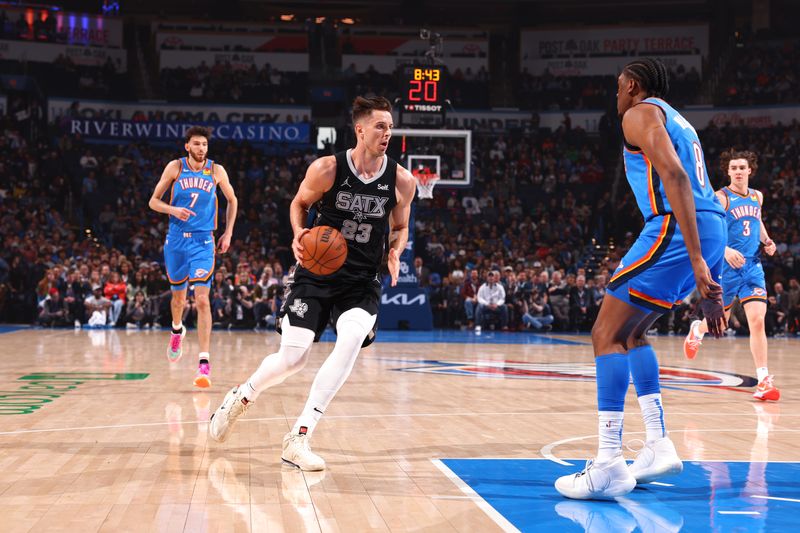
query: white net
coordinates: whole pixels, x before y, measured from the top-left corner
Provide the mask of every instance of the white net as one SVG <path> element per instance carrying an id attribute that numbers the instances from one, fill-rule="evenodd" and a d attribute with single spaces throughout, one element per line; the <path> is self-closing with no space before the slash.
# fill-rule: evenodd
<path id="1" fill-rule="evenodd" d="M 433 199 L 433 191 L 436 184 L 440 178 L 433 174 L 415 174 L 417 182 L 418 199 Z"/>

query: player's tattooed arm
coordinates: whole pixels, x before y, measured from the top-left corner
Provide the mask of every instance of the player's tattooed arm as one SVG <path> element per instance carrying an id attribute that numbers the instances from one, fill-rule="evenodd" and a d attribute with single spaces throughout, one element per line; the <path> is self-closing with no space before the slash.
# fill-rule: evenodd
<path id="1" fill-rule="evenodd" d="M 301 242 L 302 236 L 310 230 L 305 226 L 309 210 L 316 203 L 321 200 L 324 194 L 333 187 L 336 175 L 336 161 L 335 156 L 324 156 L 314 161 L 309 167 L 290 206 L 290 221 L 294 236 L 292 244 L 292 250 L 297 261 L 302 265 L 302 256 L 303 248 Z"/>

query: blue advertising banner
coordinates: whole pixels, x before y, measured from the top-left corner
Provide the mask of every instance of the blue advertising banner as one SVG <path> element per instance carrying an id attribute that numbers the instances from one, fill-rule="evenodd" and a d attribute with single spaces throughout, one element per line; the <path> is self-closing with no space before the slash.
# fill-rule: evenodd
<path id="1" fill-rule="evenodd" d="M 103 139 L 107 140 L 142 139 L 157 141 L 173 140 L 182 138 L 187 130 L 194 125 L 203 125 L 212 129 L 212 138 L 216 140 L 246 141 L 256 143 L 308 144 L 310 140 L 310 125 L 306 123 L 195 123 L 165 122 L 143 122 L 124 120 L 87 119 L 72 118 L 64 122 L 65 133 L 72 135 L 78 134 L 87 139 Z"/>
<path id="2" fill-rule="evenodd" d="M 380 329 L 393 330 L 397 329 L 416 330 L 433 330 L 433 319 L 428 295 L 426 290 L 418 287 L 388 287 L 383 289 L 378 317 Z"/>

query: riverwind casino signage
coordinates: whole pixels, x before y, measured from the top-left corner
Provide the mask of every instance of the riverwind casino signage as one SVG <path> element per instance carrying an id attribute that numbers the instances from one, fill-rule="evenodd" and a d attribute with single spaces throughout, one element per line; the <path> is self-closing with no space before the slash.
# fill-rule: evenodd
<path id="1" fill-rule="evenodd" d="M 172 141 L 183 136 L 186 130 L 193 125 L 205 125 L 211 127 L 213 138 L 222 140 L 299 145 L 305 145 L 311 142 L 311 130 L 309 122 L 310 109 L 300 106 L 258 106 L 181 104 L 74 100 L 53 98 L 48 101 L 48 115 L 51 122 L 57 125 L 62 132 L 71 135 L 79 135 L 87 139 L 117 141 L 145 139 L 155 141 Z"/>
<path id="2" fill-rule="evenodd" d="M 140 122 L 99 119 L 69 119 L 61 123 L 63 133 L 78 135 L 90 139 L 123 140 L 141 140 L 166 141 L 183 138 L 187 130 L 198 123 L 150 122 Z M 308 123 L 293 124 L 281 123 L 201 123 L 212 130 L 212 137 L 217 140 L 244 141 L 255 143 L 309 144 L 310 139 L 310 128 Z"/>

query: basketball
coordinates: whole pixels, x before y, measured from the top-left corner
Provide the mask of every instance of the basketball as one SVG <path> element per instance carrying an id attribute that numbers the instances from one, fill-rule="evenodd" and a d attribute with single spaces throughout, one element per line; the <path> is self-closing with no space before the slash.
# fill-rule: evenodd
<path id="1" fill-rule="evenodd" d="M 344 263 L 347 257 L 348 248 L 345 239 L 339 231 L 330 226 L 318 226 L 313 228 L 301 238 L 301 243 L 304 249 L 303 254 L 303 263 L 305 268 L 314 274 L 322 276 L 330 275 L 337 271 Z"/>

